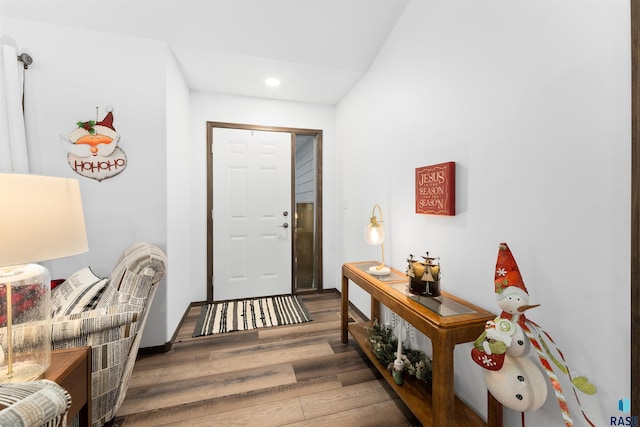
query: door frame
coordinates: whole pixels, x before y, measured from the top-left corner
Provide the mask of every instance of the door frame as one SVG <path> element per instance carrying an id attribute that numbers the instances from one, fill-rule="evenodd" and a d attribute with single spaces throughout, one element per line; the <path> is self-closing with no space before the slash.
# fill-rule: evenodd
<path id="1" fill-rule="evenodd" d="M 313 291 L 322 290 L 322 273 L 323 269 L 322 240 L 322 130 L 244 124 L 223 122 L 206 121 L 207 142 L 206 146 L 207 152 L 207 277 L 206 283 L 207 289 L 207 302 L 213 302 L 213 258 L 214 254 L 213 247 L 213 209 L 214 205 L 213 196 L 213 128 L 223 128 L 261 131 L 285 132 L 291 134 L 291 196 L 292 205 L 289 210 L 292 214 L 292 220 L 295 220 L 295 155 L 295 140 L 297 135 L 316 135 L 315 151 L 314 155 L 316 164 L 315 173 L 316 190 L 315 203 L 315 216 L 316 224 L 314 250 L 317 261 L 314 265 L 314 275 L 316 286 Z M 291 289 L 292 294 L 296 289 L 296 275 L 297 271 L 296 252 L 296 226 L 292 223 L 292 246 L 291 250 L 292 262 L 291 276 L 292 278 Z"/>

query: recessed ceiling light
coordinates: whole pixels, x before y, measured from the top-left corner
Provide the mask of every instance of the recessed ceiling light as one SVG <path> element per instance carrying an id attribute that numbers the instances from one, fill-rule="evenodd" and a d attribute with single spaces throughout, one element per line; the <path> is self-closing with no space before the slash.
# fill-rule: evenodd
<path id="1" fill-rule="evenodd" d="M 268 86 L 272 87 L 276 87 L 280 85 L 280 80 L 276 78 L 268 78 L 265 80 L 265 84 Z"/>

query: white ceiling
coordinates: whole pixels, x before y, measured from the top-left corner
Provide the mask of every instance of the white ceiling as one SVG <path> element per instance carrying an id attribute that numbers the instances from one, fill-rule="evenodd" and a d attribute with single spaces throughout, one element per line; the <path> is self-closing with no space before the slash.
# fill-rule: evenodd
<path id="1" fill-rule="evenodd" d="M 174 53 L 191 89 L 287 100 L 335 105 L 367 70 L 390 33 L 409 0 L 0 0 L 0 16 L 31 20 L 151 39 L 166 42 Z M 282 83 L 277 89 L 264 86 L 265 77 L 279 77 Z"/>

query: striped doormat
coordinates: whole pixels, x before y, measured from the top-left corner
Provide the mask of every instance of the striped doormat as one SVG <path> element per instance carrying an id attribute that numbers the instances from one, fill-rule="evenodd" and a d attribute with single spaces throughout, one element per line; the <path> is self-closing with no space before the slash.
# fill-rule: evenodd
<path id="1" fill-rule="evenodd" d="M 290 295 L 216 302 L 203 306 L 194 330 L 193 337 L 260 328 L 308 322 L 312 320 L 308 311 L 298 296 Z"/>

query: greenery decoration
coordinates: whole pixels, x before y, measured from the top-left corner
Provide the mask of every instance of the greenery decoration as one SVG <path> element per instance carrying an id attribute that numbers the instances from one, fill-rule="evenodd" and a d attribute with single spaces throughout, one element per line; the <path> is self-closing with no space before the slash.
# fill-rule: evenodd
<path id="1" fill-rule="evenodd" d="M 398 342 L 390 328 L 379 324 L 378 320 L 374 320 L 372 327 L 368 328 L 370 342 L 372 351 L 380 363 L 387 367 L 388 371 L 392 371 L 396 355 Z M 402 372 L 415 377 L 423 382 L 430 383 L 432 376 L 432 360 L 424 352 L 414 349 L 405 349 L 401 357 L 403 364 Z"/>
<path id="2" fill-rule="evenodd" d="M 96 121 L 92 120 L 84 122 L 77 122 L 76 124 L 79 128 L 83 128 L 92 135 L 95 135 L 96 131 L 95 131 L 94 127 L 97 123 Z"/>

